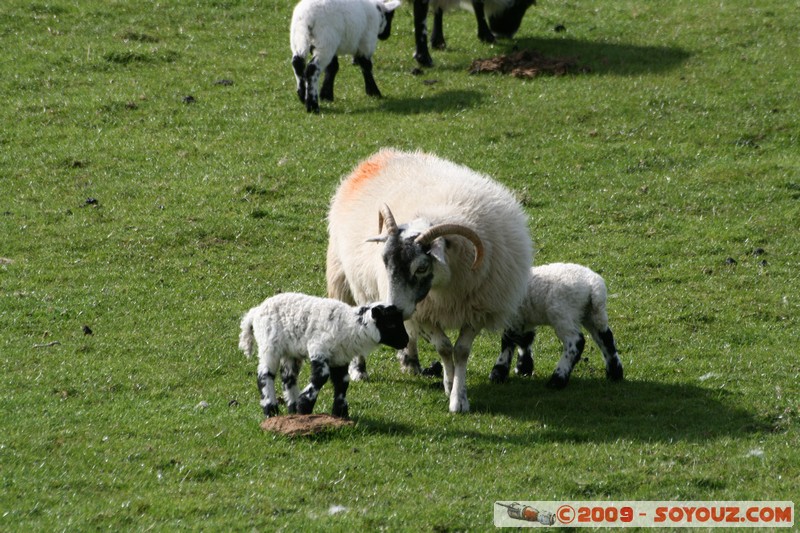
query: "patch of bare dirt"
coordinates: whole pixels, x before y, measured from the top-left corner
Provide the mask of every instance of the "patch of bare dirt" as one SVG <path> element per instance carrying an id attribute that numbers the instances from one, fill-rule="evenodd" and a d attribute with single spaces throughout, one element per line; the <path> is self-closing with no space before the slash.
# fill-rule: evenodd
<path id="1" fill-rule="evenodd" d="M 576 58 L 564 57 L 550 58 L 534 50 L 520 50 L 507 55 L 501 55 L 486 59 L 475 59 L 468 70 L 472 74 L 487 72 L 498 72 L 511 75 L 518 78 L 532 78 L 546 74 L 559 76 L 574 73 L 585 73 L 590 72 L 589 67 L 580 65 Z"/>
<path id="2" fill-rule="evenodd" d="M 274 432 L 293 437 L 312 435 L 330 429 L 335 429 L 346 426 L 350 426 L 354 424 L 352 420 L 341 418 L 326 414 L 312 414 L 308 415 L 292 414 L 276 416 L 265 419 L 261 424 L 262 430 Z"/>

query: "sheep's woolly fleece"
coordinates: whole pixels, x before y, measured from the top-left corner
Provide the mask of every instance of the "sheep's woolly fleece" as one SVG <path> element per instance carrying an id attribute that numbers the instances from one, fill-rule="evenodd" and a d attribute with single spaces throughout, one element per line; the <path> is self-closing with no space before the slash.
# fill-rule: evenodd
<path id="1" fill-rule="evenodd" d="M 265 419 L 260 425 L 263 430 L 282 434 L 291 437 L 312 435 L 330 429 L 335 429 L 346 426 L 350 426 L 354 424 L 352 420 L 341 418 L 326 414 L 312 414 L 308 415 L 288 414 L 289 415 L 276 416 Z"/>
<path id="2" fill-rule="evenodd" d="M 576 58 L 567 57 L 549 58 L 534 50 L 521 50 L 511 54 L 497 56 L 487 59 L 475 59 L 469 69 L 470 75 L 485 72 L 498 72 L 511 75 L 518 78 L 533 78 L 543 74 L 564 75 L 571 73 L 586 73 L 590 71 L 589 67 L 579 65 Z"/>

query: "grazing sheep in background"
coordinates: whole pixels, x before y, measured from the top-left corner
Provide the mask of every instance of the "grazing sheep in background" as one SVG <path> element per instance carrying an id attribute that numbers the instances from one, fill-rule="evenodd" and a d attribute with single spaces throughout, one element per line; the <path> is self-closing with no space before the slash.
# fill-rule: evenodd
<path id="1" fill-rule="evenodd" d="M 434 345 L 443 362 L 444 384 L 451 412 L 469 411 L 466 389 L 466 366 L 473 342 L 481 330 L 505 328 L 522 299 L 532 257 L 532 249 L 526 216 L 511 192 L 493 180 L 470 169 L 425 153 L 411 153 L 384 149 L 360 164 L 341 183 L 332 201 L 329 213 L 329 243 L 327 255 L 327 295 L 349 303 L 385 300 L 402 310 L 411 341 L 401 358 L 405 369 L 420 372 L 415 340 L 420 335 Z M 350 370 L 351 379 L 366 378 L 364 359 L 354 358 Z M 459 336 L 454 346 L 444 332 L 448 329 L 459 329 Z M 379 237 L 364 221 L 377 217 Z"/>
<path id="2" fill-rule="evenodd" d="M 607 378 L 615 381 L 623 379 L 623 369 L 608 322 L 606 307 L 607 294 L 606 285 L 602 277 L 586 267 L 574 264 L 555 263 L 531 268 L 525 297 L 512 326 L 504 331 L 501 343 L 501 353 L 490 375 L 490 381 L 503 383 L 507 378 L 515 347 L 519 347 L 519 355 L 516 372 L 521 375 L 532 375 L 534 366 L 531 347 L 535 337 L 535 325 L 551 325 L 564 347 L 562 356 L 547 385 L 559 389 L 566 387 L 573 367 L 580 359 L 585 343 L 581 325 L 587 329 L 602 353 L 605 362 Z"/>
<path id="3" fill-rule="evenodd" d="M 319 112 L 319 99 L 333 101 L 334 80 L 339 67 L 337 55 L 350 53 L 362 71 L 367 95 L 378 97 L 382 96 L 373 77 L 371 59 L 375 51 L 378 39 L 385 40 L 389 38 L 394 11 L 401 3 L 396 0 L 385 2 L 381 0 L 301 0 L 294 9 L 290 31 L 290 42 L 293 55 L 292 63 L 297 83 L 297 94 L 309 112 Z M 323 70 L 326 74 L 320 93 L 318 89 L 319 79 Z M 311 53 L 314 57 L 306 66 L 306 58 Z"/>
<path id="4" fill-rule="evenodd" d="M 444 11 L 463 5 L 471 7 L 476 17 L 478 28 L 478 38 L 483 42 L 494 43 L 497 36 L 504 38 L 511 38 L 518 30 L 525 12 L 530 6 L 536 4 L 535 0 L 472 0 L 468 2 L 464 0 L 415 0 L 413 9 L 416 47 L 414 57 L 420 65 L 429 67 L 434 64 L 428 49 L 427 40 L 427 19 L 429 4 L 434 9 L 434 26 L 431 35 L 431 46 L 436 49 L 444 49 L 446 45 L 443 33 L 443 15 Z M 488 14 L 488 25 L 486 18 Z"/>
<path id="5" fill-rule="evenodd" d="M 320 390 L 330 376 L 334 389 L 333 416 L 348 417 L 346 396 L 349 380 L 347 371 L 349 363 L 354 356 L 365 356 L 380 343 L 399 349 L 405 347 L 409 339 L 404 327 L 402 313 L 393 305 L 375 304 L 354 308 L 336 300 L 321 298 L 295 293 L 285 293 L 269 298 L 246 313 L 242 320 L 239 347 L 249 357 L 254 353 L 254 340 L 258 346 L 259 361 L 257 379 L 264 414 L 268 417 L 279 413 L 274 381 L 279 364 L 283 362 L 281 375 L 287 409 L 290 413 L 311 414 Z M 298 372 L 304 359 L 310 359 L 311 371 L 310 384 L 299 394 L 296 383 Z"/>

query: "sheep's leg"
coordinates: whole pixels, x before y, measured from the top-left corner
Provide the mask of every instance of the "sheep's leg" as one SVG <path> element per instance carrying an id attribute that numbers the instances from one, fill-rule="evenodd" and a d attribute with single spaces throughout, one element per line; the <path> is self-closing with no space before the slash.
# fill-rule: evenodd
<path id="1" fill-rule="evenodd" d="M 319 393 L 321 389 L 328 380 L 330 376 L 330 368 L 325 360 L 315 359 L 311 359 L 311 373 L 309 385 L 300 393 L 297 404 L 297 412 L 301 414 L 311 414 L 315 404 Z"/>
<path id="2" fill-rule="evenodd" d="M 428 67 L 433 67 L 433 61 L 428 50 L 427 37 L 427 18 L 429 6 L 429 0 L 414 0 L 413 11 L 414 20 L 415 48 L 414 58 L 421 66 Z"/>
<path id="3" fill-rule="evenodd" d="M 332 410 L 332 414 L 337 417 L 348 418 L 349 414 L 348 403 L 346 399 L 346 395 L 349 384 L 348 366 L 342 366 L 340 367 L 330 367 L 330 372 L 331 380 L 334 390 L 334 397 Z"/>
<path id="4" fill-rule="evenodd" d="M 414 375 L 418 375 L 422 373 L 418 355 L 418 351 L 417 336 L 416 332 L 409 327 L 405 327 L 409 335 L 409 341 L 405 349 L 397 351 L 396 356 L 401 366 L 401 370 Z"/>
<path id="5" fill-rule="evenodd" d="M 371 59 L 357 54 L 354 59 L 361 69 L 365 84 L 365 90 L 367 95 L 380 98 L 382 96 L 373 77 L 373 67 Z"/>
<path id="6" fill-rule="evenodd" d="M 496 38 L 486 22 L 484 7 L 484 2 L 477 0 L 473 0 L 472 3 L 473 9 L 476 17 L 478 28 L 478 38 L 482 41 L 488 43 L 492 43 L 496 42 Z"/>
<path id="7" fill-rule="evenodd" d="M 453 385 L 455 369 L 453 357 L 453 346 L 446 334 L 439 328 L 435 328 L 433 332 L 422 332 L 424 337 L 434 346 L 442 361 L 443 371 L 443 382 L 445 395 L 450 396 Z"/>
<path id="8" fill-rule="evenodd" d="M 514 371 L 519 375 L 524 376 L 531 376 L 534 371 L 534 364 L 532 346 L 535 339 L 535 330 L 531 330 L 520 337 L 517 341 L 519 347 L 518 352 L 518 361 Z"/>
<path id="9" fill-rule="evenodd" d="M 431 46 L 435 49 L 443 50 L 447 47 L 443 33 L 443 8 L 437 8 L 434 13 L 434 23 L 431 35 Z"/>
<path id="10" fill-rule="evenodd" d="M 320 94 L 320 100 L 333 101 L 334 99 L 334 83 L 336 75 L 339 69 L 338 56 L 334 56 L 325 70 L 325 75 Z"/>
<path id="11" fill-rule="evenodd" d="M 489 378 L 492 383 L 502 383 L 506 381 L 510 371 L 510 366 L 515 352 L 518 345 L 520 354 L 518 363 L 516 369 L 517 374 L 531 376 L 533 368 L 533 362 L 530 349 L 534 336 L 534 332 L 520 332 L 510 329 L 506 329 L 503 333 L 501 340 L 501 351 L 491 372 Z"/>
<path id="12" fill-rule="evenodd" d="M 302 363 L 302 359 L 290 359 L 283 361 L 281 372 L 281 378 L 283 386 L 284 395 L 284 399 L 287 406 L 287 412 L 292 414 L 297 412 L 297 403 L 299 394 L 299 390 L 297 386 L 297 377 Z"/>
<path id="13" fill-rule="evenodd" d="M 623 367 L 616 348 L 613 334 L 610 328 L 606 327 L 602 332 L 594 328 L 589 329 L 594 340 L 600 349 L 604 358 L 606 369 L 606 377 L 613 381 L 618 381 L 623 379 Z"/>
<path id="14" fill-rule="evenodd" d="M 316 56 L 306 67 L 304 75 L 306 86 L 306 93 L 305 102 L 307 112 L 319 113 L 319 99 L 318 90 L 320 73 L 320 69 Z"/>
<path id="15" fill-rule="evenodd" d="M 366 369 L 366 359 L 362 356 L 357 356 L 350 362 L 348 371 L 351 381 L 366 381 L 370 378 Z"/>
<path id="16" fill-rule="evenodd" d="M 449 410 L 454 413 L 459 412 L 469 412 L 469 402 L 467 397 L 466 382 L 466 368 L 472 345 L 480 330 L 467 326 L 463 326 L 460 331 L 459 336 L 454 347 L 453 360 L 454 364 L 453 383 L 450 398 Z"/>
<path id="17" fill-rule="evenodd" d="M 564 348 L 563 354 L 555 370 L 547 384 L 549 388 L 562 389 L 567 386 L 570 375 L 576 363 L 580 360 L 585 344 L 584 336 L 580 332 L 567 334 L 556 332 L 559 338 L 563 344 Z"/>
<path id="18" fill-rule="evenodd" d="M 306 98 L 306 86 L 305 75 L 306 63 L 304 57 L 295 55 L 292 59 L 292 64 L 296 80 L 296 88 L 297 94 L 301 102 L 305 104 Z"/>
<path id="19" fill-rule="evenodd" d="M 266 417 L 274 416 L 278 414 L 278 403 L 275 391 L 275 378 L 280 363 L 280 359 L 267 354 L 265 351 L 259 354 L 259 364 L 257 372 L 257 383 L 261 397 L 260 405 Z"/>

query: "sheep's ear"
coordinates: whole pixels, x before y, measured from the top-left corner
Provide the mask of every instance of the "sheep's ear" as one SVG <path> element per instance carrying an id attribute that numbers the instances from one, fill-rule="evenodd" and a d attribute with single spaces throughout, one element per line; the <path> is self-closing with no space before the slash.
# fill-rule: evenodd
<path id="1" fill-rule="evenodd" d="M 384 7 L 386 11 L 387 12 L 391 12 L 400 7 L 401 3 L 400 1 L 396 0 L 391 0 L 393 1 L 385 2 Z"/>
<path id="2" fill-rule="evenodd" d="M 430 252 L 429 253 L 435 260 L 444 265 L 448 264 L 447 263 L 446 252 L 446 243 L 444 238 L 441 237 L 434 240 L 431 244 Z"/>

